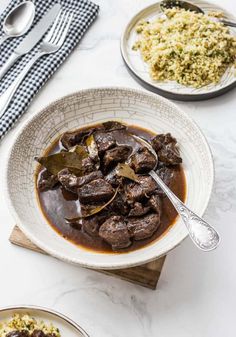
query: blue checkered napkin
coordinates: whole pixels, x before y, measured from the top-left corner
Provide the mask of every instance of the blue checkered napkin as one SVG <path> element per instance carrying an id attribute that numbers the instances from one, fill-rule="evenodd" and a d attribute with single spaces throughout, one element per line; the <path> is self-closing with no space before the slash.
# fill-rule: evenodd
<path id="1" fill-rule="evenodd" d="M 51 6 L 57 3 L 61 3 L 62 7 L 66 9 L 71 10 L 75 13 L 68 35 L 64 44 L 60 50 L 56 53 L 51 55 L 45 56 L 37 62 L 25 78 L 18 89 L 7 110 L 0 120 L 0 140 L 27 109 L 31 101 L 38 91 L 59 67 L 68 56 L 78 43 L 88 28 L 97 16 L 99 7 L 93 3 L 85 0 L 35 0 L 34 2 L 36 6 L 36 15 L 34 23 L 37 23 L 43 16 Z M 28 62 L 33 55 L 38 51 L 40 42 L 30 53 L 24 56 L 14 65 L 0 82 L 0 94 L 7 88 Z M 0 67 L 4 64 L 15 48 L 24 37 L 16 39 L 8 39 L 0 48 Z M 17 0 L 13 0 L 8 8 L 8 11 L 21 1 Z M 0 22 L 3 22 L 4 18 L 2 14 L 0 17 Z M 4 33 L 1 30 L 0 34 Z"/>

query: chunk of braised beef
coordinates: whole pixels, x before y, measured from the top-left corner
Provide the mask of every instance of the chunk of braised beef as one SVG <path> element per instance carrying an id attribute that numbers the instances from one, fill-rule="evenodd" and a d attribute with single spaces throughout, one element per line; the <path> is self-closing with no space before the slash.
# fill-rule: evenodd
<path id="1" fill-rule="evenodd" d="M 161 200 L 159 195 L 155 194 L 153 194 L 148 201 L 148 204 L 150 208 L 160 216 L 161 216 L 161 211 L 162 205 Z"/>
<path id="2" fill-rule="evenodd" d="M 150 206 L 148 205 L 143 205 L 143 204 L 139 202 L 135 202 L 132 206 L 132 208 L 131 208 L 129 213 L 129 217 L 137 217 L 142 216 L 146 214 L 150 211 Z"/>
<path id="3" fill-rule="evenodd" d="M 167 164 L 168 165 L 177 165 L 182 163 L 182 158 L 181 158 L 179 150 L 175 144 L 171 143 L 168 144 L 163 146 L 158 152 L 158 156 L 159 160 Z"/>
<path id="4" fill-rule="evenodd" d="M 46 336 L 44 332 L 41 330 L 34 330 L 32 334 L 31 333 L 31 337 L 45 337 Z"/>
<path id="5" fill-rule="evenodd" d="M 96 203 L 99 202 L 103 202 L 107 201 L 112 198 L 114 194 L 114 190 L 110 184 L 106 181 L 103 179 L 96 179 L 84 185 L 80 188 L 77 189 L 79 199 L 81 203 L 88 204 Z"/>
<path id="6" fill-rule="evenodd" d="M 103 154 L 103 153 L 116 145 L 116 141 L 114 136 L 112 132 L 105 132 L 99 131 L 94 133 L 94 138 L 97 145 L 99 154 Z"/>
<path id="7" fill-rule="evenodd" d="M 77 176 L 70 172 L 71 171 L 67 168 L 66 168 L 62 170 L 56 175 L 58 176 L 58 180 L 65 189 L 73 193 L 77 193 Z"/>
<path id="8" fill-rule="evenodd" d="M 145 147 L 143 148 L 137 149 L 139 150 L 130 157 L 131 166 L 137 174 L 138 173 L 146 173 L 154 168 L 156 164 L 156 159 L 154 155 L 146 148 Z"/>
<path id="9" fill-rule="evenodd" d="M 69 149 L 72 147 L 83 143 L 85 138 L 92 134 L 94 132 L 94 128 L 93 128 L 89 130 L 83 130 L 79 131 L 69 132 L 64 133 L 60 139 L 60 141 L 64 148 Z"/>
<path id="10" fill-rule="evenodd" d="M 117 187 L 122 184 L 123 180 L 123 177 L 117 175 L 116 170 L 114 169 L 110 171 L 104 178 L 104 179 L 114 187 Z"/>
<path id="11" fill-rule="evenodd" d="M 123 191 L 119 191 L 116 196 L 114 200 L 109 204 L 107 208 L 108 210 L 118 214 L 124 215 L 124 216 L 128 214 L 129 212 L 129 206 L 126 201 L 124 192 Z"/>
<path id="12" fill-rule="evenodd" d="M 82 227 L 86 233 L 93 237 L 98 237 L 99 235 L 99 229 L 102 224 L 106 219 L 108 215 L 107 212 L 102 212 L 100 213 L 90 217 L 82 219 Z"/>
<path id="13" fill-rule="evenodd" d="M 103 178 L 103 175 L 101 171 L 94 171 L 86 175 L 79 177 L 78 177 L 69 171 L 69 169 L 64 169 L 58 173 L 58 179 L 61 184 L 68 190 L 74 193 L 77 193 L 77 188 L 82 186 L 94 180 L 101 178 Z"/>
<path id="14" fill-rule="evenodd" d="M 58 182 L 58 178 L 56 175 L 52 175 L 48 170 L 44 169 L 44 170 L 40 172 L 38 183 L 38 188 L 40 192 L 43 192 L 52 189 Z"/>
<path id="15" fill-rule="evenodd" d="M 99 236 L 104 240 L 111 245 L 113 250 L 117 250 L 128 247 L 131 243 L 130 239 L 130 235 L 127 228 L 126 224 L 124 220 L 121 216 L 114 215 L 114 216 L 109 217 L 101 226 L 99 230 Z"/>
<path id="16" fill-rule="evenodd" d="M 175 144 L 177 144 L 177 140 L 169 133 L 165 134 L 161 134 L 157 135 L 151 140 L 151 144 L 155 151 L 157 152 L 164 146 L 162 145 L 166 145 L 170 143 Z"/>
<path id="17" fill-rule="evenodd" d="M 158 155 L 159 160 L 164 163 L 168 165 L 177 165 L 181 163 L 182 163 L 182 158 L 180 157 L 180 153 L 178 148 L 177 145 L 177 140 L 169 133 L 165 134 L 161 134 L 156 136 L 152 139 L 151 144 Z"/>
<path id="18" fill-rule="evenodd" d="M 157 214 L 149 214 L 142 217 L 139 217 L 129 218 L 127 225 L 130 234 L 134 239 L 135 240 L 140 240 L 148 238 L 152 236 L 159 226 L 160 224 L 160 216 Z"/>
<path id="19" fill-rule="evenodd" d="M 6 334 L 6 337 L 29 337 L 29 332 L 27 330 L 23 330 L 19 331 L 17 330 L 13 330 L 15 331 L 12 331 Z"/>
<path id="20" fill-rule="evenodd" d="M 157 188 L 157 185 L 155 181 L 149 176 L 139 176 L 138 178 L 138 182 L 131 182 L 130 184 L 126 185 L 126 194 L 127 198 L 130 203 L 134 203 L 135 201 L 139 201 L 146 197 L 150 196 Z"/>
<path id="21" fill-rule="evenodd" d="M 127 126 L 126 126 L 119 122 L 115 121 L 107 121 L 109 122 L 105 122 L 101 125 L 103 125 L 105 130 L 107 131 L 111 131 L 118 130 L 127 129 Z"/>
<path id="22" fill-rule="evenodd" d="M 91 172 L 95 170 L 95 164 L 93 160 L 89 157 L 85 158 L 82 161 L 83 172 L 86 174 Z"/>
<path id="23" fill-rule="evenodd" d="M 156 136 L 151 140 L 151 144 L 153 148 L 156 152 L 157 153 L 162 147 L 164 143 L 165 137 L 165 135 L 164 134 L 160 134 Z"/>
<path id="24" fill-rule="evenodd" d="M 120 145 L 122 146 L 117 146 L 113 148 L 106 151 L 103 158 L 103 166 L 105 171 L 106 171 L 110 168 L 118 163 L 120 163 L 125 162 L 128 158 L 131 152 L 131 150 L 129 146 L 125 146 Z"/>
<path id="25" fill-rule="evenodd" d="M 156 171 L 156 172 L 163 181 L 168 187 L 171 187 L 171 184 L 174 178 L 175 172 L 175 171 L 173 168 L 169 167 L 161 166 L 161 168 L 158 168 Z M 161 196 L 165 197 L 166 195 L 158 185 L 157 184 L 156 194 L 157 194 Z"/>
<path id="26" fill-rule="evenodd" d="M 77 178 L 77 186 L 80 187 L 94 180 L 98 179 L 103 178 L 103 175 L 101 171 L 94 171 L 88 174 Z"/>

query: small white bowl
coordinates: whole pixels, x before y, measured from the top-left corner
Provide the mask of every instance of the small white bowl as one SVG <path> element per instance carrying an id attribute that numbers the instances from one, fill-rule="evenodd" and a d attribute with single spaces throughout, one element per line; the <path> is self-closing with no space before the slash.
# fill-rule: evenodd
<path id="1" fill-rule="evenodd" d="M 62 260 L 89 268 L 102 269 L 115 269 L 131 267 L 145 263 L 158 258 L 177 246 L 187 235 L 187 231 L 180 219 L 160 239 L 141 249 L 123 254 L 107 254 L 90 251 L 77 246 L 58 235 L 47 222 L 41 212 L 37 201 L 34 182 L 34 175 L 36 164 L 33 157 L 42 155 L 46 148 L 63 132 L 88 125 L 114 119 L 147 128 L 157 133 L 170 132 L 179 142 L 187 183 L 187 205 L 198 214 L 202 216 L 208 204 L 213 186 L 214 170 L 212 156 L 207 141 L 198 127 L 189 116 L 172 103 L 162 97 L 142 91 L 125 88 L 100 88 L 83 90 L 54 102 L 25 123 L 17 136 L 13 146 L 10 151 L 6 177 L 7 191 L 7 197 L 10 209 L 18 225 L 30 240 L 48 253 Z"/>

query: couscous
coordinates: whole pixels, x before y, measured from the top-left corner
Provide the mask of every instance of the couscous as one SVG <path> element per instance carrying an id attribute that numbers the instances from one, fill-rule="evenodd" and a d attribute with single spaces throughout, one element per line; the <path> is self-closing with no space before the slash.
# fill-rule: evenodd
<path id="1" fill-rule="evenodd" d="M 34 318 L 27 314 L 22 315 L 16 314 L 10 319 L 0 323 L 0 337 L 37 337 L 61 337 L 59 329 L 55 327 L 51 324 L 46 324 L 42 321 L 38 321 Z"/>
<path id="2" fill-rule="evenodd" d="M 151 77 L 155 80 L 160 81 L 164 81 L 168 80 L 175 81 L 183 85 L 198 88 L 213 83 L 218 83 L 228 67 L 235 64 L 236 50 L 236 39 L 230 32 L 229 28 L 207 15 L 192 12 L 181 9 L 174 8 L 165 10 L 165 16 L 159 17 L 150 22 L 144 21 L 140 22 L 136 28 L 139 38 L 132 49 L 140 50 L 143 60 L 148 63 Z"/>

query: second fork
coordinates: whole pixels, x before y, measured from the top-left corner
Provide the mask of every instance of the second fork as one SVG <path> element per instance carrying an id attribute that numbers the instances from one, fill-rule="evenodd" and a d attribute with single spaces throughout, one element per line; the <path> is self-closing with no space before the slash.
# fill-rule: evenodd
<path id="1" fill-rule="evenodd" d="M 5 92 L 0 96 L 0 118 L 3 116 L 13 97 L 16 91 L 21 83 L 32 67 L 42 56 L 54 53 L 58 51 L 62 46 L 64 42 L 70 27 L 73 17 L 73 13 L 63 10 L 61 10 L 58 15 L 52 27 L 44 39 L 40 47 L 39 51 L 29 62 L 22 71 L 15 79 Z"/>

